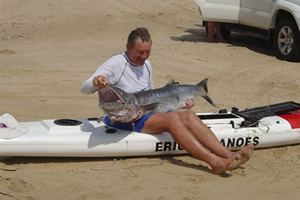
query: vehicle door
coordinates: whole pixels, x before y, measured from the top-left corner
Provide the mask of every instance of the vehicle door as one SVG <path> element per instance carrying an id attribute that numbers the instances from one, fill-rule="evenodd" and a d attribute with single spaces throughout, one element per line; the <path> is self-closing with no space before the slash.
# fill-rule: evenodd
<path id="1" fill-rule="evenodd" d="M 240 6 L 240 1 L 242 0 L 194 0 L 197 5 L 199 6 L 200 12 L 202 16 L 203 21 L 210 21 L 225 22 L 238 23 L 239 18 Z"/>
<path id="2" fill-rule="evenodd" d="M 274 2 L 274 1 L 278 1 L 276 0 L 241 0 L 241 5 L 239 19 L 241 24 L 252 26 L 257 28 L 268 29 L 269 27 L 269 20 Z"/>

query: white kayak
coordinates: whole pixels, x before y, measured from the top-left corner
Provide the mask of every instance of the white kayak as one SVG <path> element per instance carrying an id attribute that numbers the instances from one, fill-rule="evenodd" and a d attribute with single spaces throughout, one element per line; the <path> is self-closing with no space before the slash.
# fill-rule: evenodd
<path id="1" fill-rule="evenodd" d="M 20 122 L 16 127 L 12 128 L 6 127 L 4 123 L 0 135 L 0 156 L 38 156 L 42 157 L 46 156 L 57 157 L 111 157 L 134 156 L 167 155 L 165 154 L 181 154 L 188 153 L 174 141 L 170 134 L 166 132 L 158 134 L 146 134 L 112 128 L 107 126 L 98 118 L 92 118 L 90 119 L 67 119 L 47 120 L 28 122 Z M 232 150 L 238 149 L 245 146 L 250 143 L 254 144 L 256 148 L 263 148 L 297 144 L 300 144 L 300 104 L 293 102 L 286 102 L 277 104 L 239 111 L 234 108 L 231 112 L 207 113 L 198 113 L 198 115 L 203 121 L 215 134 L 222 144 Z"/>

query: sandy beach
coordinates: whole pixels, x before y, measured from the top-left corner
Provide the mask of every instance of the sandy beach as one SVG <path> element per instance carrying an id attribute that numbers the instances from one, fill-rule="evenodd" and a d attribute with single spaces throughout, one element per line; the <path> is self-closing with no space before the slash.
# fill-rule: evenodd
<path id="1" fill-rule="evenodd" d="M 1 11 L 0 36 L 0 114 L 9 113 L 19 121 L 32 121 L 45 119 L 98 117 L 103 115 L 97 104 L 97 95 L 82 95 L 79 90 L 81 85 L 96 69 L 99 65 L 112 55 L 124 51 L 128 33 L 137 27 L 144 26 L 151 32 L 153 42 L 152 53 L 149 59 L 152 64 L 155 87 L 161 87 L 171 79 L 188 84 L 195 84 L 208 77 L 209 95 L 220 108 L 236 107 L 242 109 L 290 101 L 300 102 L 300 63 L 294 63 L 277 60 L 266 41 L 233 33 L 226 43 L 206 43 L 206 34 L 196 4 L 191 0 L 140 1 L 136 0 L 110 1 L 99 0 L 95 1 L 89 0 L 0 0 Z M 126 158 L 65 158 L 13 157 L 0 160 L 0 199 L 45 200 L 59 199 L 70 200 L 78 199 L 83 200 L 134 200 L 189 200 L 210 199 L 251 200 L 255 199 L 272 200 L 280 199 L 297 200 L 300 195 L 299 185 L 300 171 L 300 145 L 256 150 L 251 160 L 238 169 L 221 176 L 212 174 L 207 164 L 188 155 Z M 199 97 L 193 110 L 197 112 L 214 112 L 218 110 Z"/>

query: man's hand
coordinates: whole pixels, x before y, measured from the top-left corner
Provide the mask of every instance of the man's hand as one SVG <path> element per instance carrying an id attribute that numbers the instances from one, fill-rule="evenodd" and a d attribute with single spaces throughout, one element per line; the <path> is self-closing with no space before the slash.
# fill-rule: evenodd
<path id="1" fill-rule="evenodd" d="M 97 87 L 101 88 L 105 87 L 108 83 L 108 81 L 107 77 L 106 77 L 102 75 L 99 75 L 93 78 L 93 85 Z"/>
<path id="2" fill-rule="evenodd" d="M 182 109 L 191 109 L 194 105 L 195 107 L 195 102 L 192 100 L 187 100 L 186 102 L 186 106 Z"/>

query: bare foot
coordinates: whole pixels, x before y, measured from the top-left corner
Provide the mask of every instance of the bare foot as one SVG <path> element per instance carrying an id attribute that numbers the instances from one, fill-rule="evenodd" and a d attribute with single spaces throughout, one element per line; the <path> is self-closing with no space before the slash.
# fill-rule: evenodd
<path id="1" fill-rule="evenodd" d="M 224 172 L 229 170 L 233 170 L 239 167 L 250 159 L 252 155 L 254 150 L 254 145 L 252 144 L 250 144 L 240 150 L 236 153 L 236 156 L 232 156 L 231 158 L 227 158 L 227 159 L 216 157 L 215 162 L 213 166 L 211 166 L 214 174 L 219 174 L 224 173 Z"/>
<path id="2" fill-rule="evenodd" d="M 225 172 L 226 171 L 231 170 L 238 167 L 240 162 L 240 161 L 233 157 L 234 158 L 221 158 L 216 156 L 215 158 L 215 162 L 211 164 L 212 170 L 212 172 L 215 174 L 221 174 Z"/>
<path id="3" fill-rule="evenodd" d="M 241 155 L 240 156 L 240 159 L 241 165 L 248 161 L 251 157 L 254 151 L 254 145 L 252 144 L 248 144 L 248 145 L 237 152 L 237 154 Z"/>
<path id="4" fill-rule="evenodd" d="M 218 43 L 218 41 L 214 39 L 210 38 L 207 38 L 207 42 L 212 43 Z"/>
<path id="5" fill-rule="evenodd" d="M 236 169 L 242 165 L 243 164 L 242 159 L 234 159 L 234 160 L 227 162 L 219 162 L 213 169 L 212 167 L 212 172 L 215 174 L 221 174 L 227 171 Z"/>

